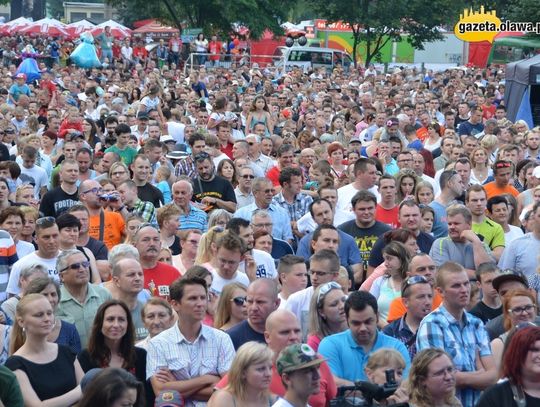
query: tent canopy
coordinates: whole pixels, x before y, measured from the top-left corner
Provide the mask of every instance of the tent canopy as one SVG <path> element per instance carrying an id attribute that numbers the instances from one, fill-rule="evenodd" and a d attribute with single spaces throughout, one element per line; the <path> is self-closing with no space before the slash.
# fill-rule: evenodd
<path id="1" fill-rule="evenodd" d="M 515 121 L 521 118 L 518 114 L 522 105 L 529 103 L 530 106 L 530 101 L 523 99 L 529 96 L 529 87 L 532 85 L 540 85 L 540 55 L 537 55 L 531 58 L 522 60 L 507 64 L 506 68 L 505 97 L 505 104 L 507 108 L 507 116 L 510 121 Z"/>

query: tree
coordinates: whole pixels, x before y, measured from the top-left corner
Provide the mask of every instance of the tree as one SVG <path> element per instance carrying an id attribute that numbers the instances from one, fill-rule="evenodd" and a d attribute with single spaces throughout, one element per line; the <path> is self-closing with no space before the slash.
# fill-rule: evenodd
<path id="1" fill-rule="evenodd" d="M 447 0 L 313 0 L 313 5 L 319 16 L 330 22 L 342 21 L 349 24 L 352 31 L 353 45 L 353 54 L 355 58 L 355 66 L 358 45 L 364 41 L 366 48 L 366 67 L 374 60 L 380 60 L 381 51 L 387 43 L 393 41 L 400 42 L 405 38 L 414 48 L 423 49 L 422 42 L 431 42 L 442 38 L 439 27 L 450 23 L 452 28 L 460 12 L 461 1 Z"/>
<path id="2" fill-rule="evenodd" d="M 538 7 L 538 1 L 534 0 L 510 0 L 505 13 L 504 17 L 508 20 L 515 22 L 540 22 L 540 7 Z"/>
<path id="3" fill-rule="evenodd" d="M 202 28 L 205 32 L 226 34 L 230 32 L 234 25 L 242 25 L 249 28 L 252 37 L 257 38 L 267 29 L 275 33 L 282 33 L 280 24 L 284 22 L 288 11 L 294 3 L 293 0 L 237 0 L 233 1 L 227 0 L 169 0 L 172 11 L 177 20 L 186 22 L 189 27 Z M 108 0 L 109 3 L 120 10 L 120 15 L 140 19 L 150 17 L 172 23 L 175 19 L 167 8 L 163 0 L 150 1 L 146 0 Z"/>

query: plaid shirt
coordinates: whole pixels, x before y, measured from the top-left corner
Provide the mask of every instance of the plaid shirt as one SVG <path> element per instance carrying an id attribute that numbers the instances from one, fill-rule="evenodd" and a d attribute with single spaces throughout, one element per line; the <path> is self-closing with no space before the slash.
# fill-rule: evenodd
<path id="1" fill-rule="evenodd" d="M 289 216 L 290 220 L 296 222 L 309 211 L 309 206 L 314 200 L 308 195 L 301 193 L 297 194 L 292 204 L 288 203 L 283 196 L 282 192 L 273 197 L 273 203 L 284 208 L 287 212 Z"/>
<path id="2" fill-rule="evenodd" d="M 387 325 L 382 332 L 397 339 L 403 343 L 406 347 L 412 360 L 417 352 L 416 343 L 416 333 L 413 333 L 408 326 L 405 319 L 406 318 L 406 314 L 401 318 L 396 320 Z"/>
<path id="3" fill-rule="evenodd" d="M 482 357 L 492 355 L 488 335 L 483 323 L 480 319 L 466 312 L 463 313 L 462 321 L 457 321 L 442 305 L 426 316 L 422 321 L 417 332 L 416 344 L 418 351 L 428 348 L 439 348 L 444 350 L 450 355 L 456 368 L 463 372 L 476 372 L 476 352 Z M 464 407 L 474 407 L 480 396 L 481 391 L 468 387 L 456 389 L 456 395 Z"/>
<path id="4" fill-rule="evenodd" d="M 154 205 L 150 202 L 146 201 L 142 201 L 141 199 L 138 199 L 135 204 L 133 208 L 128 208 L 128 212 L 135 212 L 141 216 L 147 223 L 157 224 Z"/>
<path id="5" fill-rule="evenodd" d="M 193 178 L 197 175 L 195 163 L 192 156 L 188 156 L 177 163 L 174 169 L 174 173 L 176 177 L 183 176 L 183 175 L 188 177 Z"/>

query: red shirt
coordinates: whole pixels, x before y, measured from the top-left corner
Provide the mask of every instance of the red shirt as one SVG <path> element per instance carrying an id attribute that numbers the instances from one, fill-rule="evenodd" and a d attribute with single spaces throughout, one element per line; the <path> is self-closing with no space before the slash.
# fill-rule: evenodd
<path id="1" fill-rule="evenodd" d="M 267 172 L 266 177 L 272 181 L 273 185 L 277 187 L 280 186 L 279 181 L 280 169 L 276 166 L 274 166 Z"/>
<path id="2" fill-rule="evenodd" d="M 208 51 L 210 54 L 214 54 L 215 55 L 210 55 L 209 60 L 214 61 L 220 60 L 219 59 L 219 55 L 222 48 L 222 46 L 221 42 L 217 41 L 210 41 L 208 47 Z"/>
<path id="3" fill-rule="evenodd" d="M 378 203 L 376 207 L 375 219 L 388 225 L 394 228 L 399 228 L 400 226 L 398 219 L 399 207 L 398 205 L 394 206 L 393 208 L 388 210 L 384 208 Z"/>
<path id="4" fill-rule="evenodd" d="M 423 143 L 428 136 L 428 132 L 427 128 L 423 127 L 422 127 L 418 129 L 417 128 L 416 134 L 418 138 Z"/>
<path id="5" fill-rule="evenodd" d="M 233 160 L 233 156 L 232 152 L 233 148 L 233 144 L 229 142 L 228 142 L 226 146 L 224 147 L 220 145 L 220 151 L 225 154 L 232 160 Z"/>
<path id="6" fill-rule="evenodd" d="M 169 286 L 177 279 L 182 276 L 176 268 L 165 263 L 157 262 L 156 266 L 151 269 L 143 269 L 144 277 L 144 288 L 149 290 L 152 296 L 157 296 L 168 299 L 169 295 Z"/>

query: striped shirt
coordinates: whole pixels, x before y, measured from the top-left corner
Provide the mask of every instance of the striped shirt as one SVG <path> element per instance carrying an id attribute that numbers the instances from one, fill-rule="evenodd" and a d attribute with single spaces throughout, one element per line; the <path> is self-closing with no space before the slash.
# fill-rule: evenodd
<path id="1" fill-rule="evenodd" d="M 176 165 L 174 169 L 174 175 L 177 177 L 182 176 L 186 176 L 190 178 L 193 178 L 197 175 L 195 163 L 192 156 L 189 156 L 180 160 Z"/>
<path id="2" fill-rule="evenodd" d="M 290 220 L 296 222 L 309 211 L 309 206 L 313 201 L 312 197 L 308 195 L 301 193 L 297 194 L 294 199 L 293 203 L 288 203 L 281 192 L 273 197 L 273 203 L 280 206 L 288 212 Z"/>
<path id="3" fill-rule="evenodd" d="M 217 329 L 202 325 L 199 335 L 193 342 L 189 342 L 180 331 L 177 323 L 174 326 L 164 331 L 150 340 L 147 350 L 146 376 L 148 380 L 162 367 L 166 366 L 179 381 L 192 379 L 207 374 L 223 377 L 229 370 L 235 355 L 235 351 L 229 335 Z M 192 400 L 188 398 L 185 402 L 185 407 L 199 407 L 206 406 L 207 402 Z"/>
<path id="4" fill-rule="evenodd" d="M 9 276 L 12 267 L 18 260 L 16 246 L 13 240 L 8 232 L 0 229 L 0 303 L 7 299 L 7 293 L 6 293 Z"/>
<path id="5" fill-rule="evenodd" d="M 180 225 L 178 230 L 196 229 L 206 233 L 207 227 L 207 214 L 203 211 L 190 204 L 190 210 L 188 214 L 180 214 Z"/>

